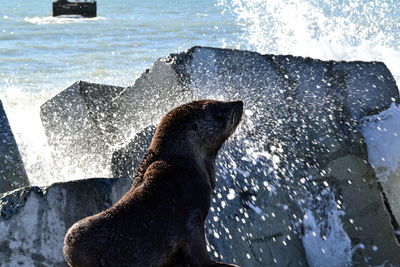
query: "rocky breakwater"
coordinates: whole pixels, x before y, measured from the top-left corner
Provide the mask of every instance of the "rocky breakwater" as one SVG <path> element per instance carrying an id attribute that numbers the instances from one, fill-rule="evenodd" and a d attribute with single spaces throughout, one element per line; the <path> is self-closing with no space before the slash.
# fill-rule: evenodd
<path id="1" fill-rule="evenodd" d="M 118 150 L 111 161 L 112 148 L 123 142 L 128 143 L 133 134 L 156 120 L 170 108 L 188 100 L 197 98 L 242 99 L 246 106 L 246 116 L 238 132 L 224 148 L 218 159 L 216 189 L 206 227 L 210 253 L 215 258 L 245 266 L 352 266 L 400 265 L 400 248 L 395 234 L 396 220 L 371 167 L 367 162 L 367 150 L 358 126 L 363 117 L 381 112 L 389 107 L 392 102 L 399 102 L 398 90 L 392 76 L 384 64 L 376 62 L 335 62 L 288 56 L 263 55 L 251 52 L 225 49 L 195 47 L 185 52 L 171 55 L 159 60 L 130 87 L 112 89 L 110 93 L 84 95 L 79 85 L 69 89 L 68 97 L 61 97 L 62 93 L 43 105 L 41 115 L 49 139 L 59 135 L 66 138 L 62 149 L 65 156 L 73 158 L 78 151 L 70 149 L 88 138 L 112 144 L 102 156 L 100 168 L 132 174 L 126 155 L 134 160 L 147 146 L 149 132 L 144 132 L 125 149 Z M 13 192 L 9 194 L 23 195 L 23 201 L 6 201 L 8 194 L 1 198 L 4 207 L 20 207 L 14 212 L 1 218 L 0 222 L 2 251 L 8 251 L 0 257 L 4 263 L 16 255 L 28 255 L 39 263 L 50 265 L 62 262 L 60 247 L 51 245 L 60 243 L 68 223 L 61 223 L 64 231 L 52 231 L 49 225 L 40 222 L 51 220 L 71 222 L 89 214 L 73 217 L 74 209 L 69 214 L 63 211 L 71 200 L 85 208 L 88 199 L 81 199 L 81 195 L 90 196 L 93 187 L 86 187 L 84 194 L 72 194 L 68 199 L 61 193 L 46 204 L 41 204 L 41 197 L 47 199 L 50 193 L 36 193 L 35 188 L 22 189 L 35 191 L 28 194 Z M 41 235 L 34 236 L 35 244 L 19 241 L 31 229 L 40 229 Z M 113 201 L 97 198 L 93 202 L 103 209 Z M 28 220 L 10 231 L 9 226 L 21 220 L 24 215 Z M 94 162 L 90 158 L 81 160 L 82 167 Z M 55 255 L 50 262 L 40 255 L 51 254 Z M 38 207 L 38 212 L 28 212 L 30 205 Z M 54 185 L 61 192 L 67 183 Z M 47 241 L 38 249 L 36 244 L 52 239 L 56 241 Z M 8 245 L 9 239 L 19 243 Z M 99 97 L 106 102 L 97 103 Z M 36 214 L 47 214 L 44 218 Z M 14 233 L 9 238 L 7 232 Z"/>
<path id="2" fill-rule="evenodd" d="M 8 120 L 1 101 L 0 102 L 0 193 L 5 192 L 21 187 L 29 185 L 29 181 L 25 171 L 24 165 L 21 158 L 20 153 L 13 134 L 10 127 Z"/>
<path id="3" fill-rule="evenodd" d="M 184 86 L 197 98 L 242 99 L 247 107 L 247 116 L 241 128 L 241 133 L 232 139 L 220 156 L 217 171 L 217 188 L 208 222 L 208 236 L 210 251 L 221 260 L 232 261 L 244 266 L 357 266 L 400 265 L 400 248 L 395 233 L 398 226 L 382 188 L 367 160 L 368 156 L 364 140 L 359 130 L 360 121 L 364 117 L 385 110 L 394 102 L 399 103 L 398 89 L 392 76 L 384 64 L 377 62 L 335 62 L 288 56 L 261 55 L 257 53 L 222 49 L 195 47 L 184 53 L 170 56 L 164 63 L 176 65 L 168 69 L 177 70 L 173 77 L 185 77 Z M 137 136 L 135 144 L 143 144 L 135 147 L 131 144 L 114 154 L 113 169 L 129 167 L 119 173 L 128 173 L 132 168 L 121 155 L 140 155 L 148 144 L 146 131 Z M 158 87 L 168 93 L 169 87 Z M 156 71 L 148 74 L 157 76 Z"/>

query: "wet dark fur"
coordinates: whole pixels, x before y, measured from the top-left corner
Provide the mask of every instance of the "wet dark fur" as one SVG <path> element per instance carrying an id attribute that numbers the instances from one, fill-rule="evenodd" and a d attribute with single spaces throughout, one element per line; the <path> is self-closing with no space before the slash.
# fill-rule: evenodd
<path id="1" fill-rule="evenodd" d="M 64 255 L 68 264 L 74 267 L 93 266 L 191 266 L 195 267 L 206 266 L 234 266 L 211 261 L 206 250 L 204 227 L 204 223 L 210 207 L 210 197 L 215 181 L 215 157 L 223 142 L 232 134 L 242 115 L 243 105 L 242 101 L 224 102 L 209 100 L 193 101 L 172 110 L 161 120 L 148 151 L 135 177 L 134 185 L 114 206 L 107 210 L 79 221 L 70 228 L 64 240 Z"/>

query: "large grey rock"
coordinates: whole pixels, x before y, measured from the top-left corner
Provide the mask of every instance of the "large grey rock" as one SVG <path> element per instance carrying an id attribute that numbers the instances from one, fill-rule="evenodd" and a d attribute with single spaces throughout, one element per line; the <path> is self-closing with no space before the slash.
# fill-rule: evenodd
<path id="1" fill-rule="evenodd" d="M 29 181 L 16 143 L 7 118 L 6 114 L 0 100 L 0 193 L 5 192 L 21 187 L 29 185 Z"/>
<path id="2" fill-rule="evenodd" d="M 82 218 L 99 212 L 109 207 L 117 201 L 123 194 L 129 190 L 131 184 L 129 179 L 102 179 L 98 178 L 55 184 L 48 187 L 26 187 L 0 195 L 0 266 L 8 267 L 19 266 L 66 266 L 62 255 L 63 239 L 68 228 L 74 223 Z"/>
<path id="3" fill-rule="evenodd" d="M 373 172 L 366 162 L 367 154 L 363 140 L 357 127 L 361 118 L 388 108 L 392 101 L 399 101 L 398 90 L 391 74 L 381 62 L 327 62 L 288 56 L 263 56 L 256 53 L 202 48 L 193 48 L 189 64 L 191 88 L 199 90 L 206 97 L 238 98 L 243 99 L 253 114 L 249 119 L 249 135 L 236 145 L 245 144 L 241 150 L 258 152 L 258 155 L 266 155 L 273 161 L 258 168 L 252 160 L 251 154 L 233 150 L 235 164 L 225 164 L 225 170 L 235 166 L 239 170 L 228 176 L 236 176 L 237 191 L 246 191 L 250 196 L 246 205 L 237 206 L 216 214 L 231 214 L 240 207 L 248 212 L 247 224 L 252 223 L 249 228 L 231 218 L 220 219 L 224 225 L 231 225 L 230 229 L 241 229 L 239 236 L 243 237 L 248 246 L 230 251 L 218 242 L 211 241 L 217 251 L 225 257 L 237 259 L 240 265 L 271 265 L 270 256 L 259 251 L 253 254 L 248 249 L 256 244 L 267 250 L 273 242 L 268 240 L 277 235 L 284 238 L 286 250 L 273 251 L 272 258 L 281 258 L 277 265 L 297 265 L 305 260 L 296 238 L 302 238 L 308 263 L 317 267 L 316 258 L 324 259 L 326 266 L 342 266 L 351 263 L 356 266 L 380 265 L 384 263 L 396 265 L 400 264 L 400 248 L 394 232 L 397 225 L 392 220 Z M 334 233 L 347 234 L 352 250 L 347 245 L 343 245 L 340 257 L 351 260 L 346 263 L 323 249 L 328 244 L 324 238 L 332 235 L 333 225 L 329 225 L 328 218 L 332 212 L 331 201 L 344 215 L 339 216 L 342 228 Z M 320 243 L 310 247 L 300 233 L 304 225 L 302 219 L 305 214 L 313 214 L 321 234 Z M 270 215 L 270 221 L 280 216 L 281 228 L 262 226 L 251 215 L 257 216 L 252 205 L 261 214 Z M 275 184 L 275 199 L 268 198 L 260 181 L 270 186 Z M 330 242 L 346 242 L 347 238 L 331 238 Z M 273 204 L 287 206 L 278 213 Z M 352 184 L 348 182 L 351 170 L 355 171 Z M 268 170 L 274 163 L 275 154 L 276 173 Z M 373 227 L 380 228 L 379 233 L 372 231 Z M 326 198 L 331 192 L 335 198 Z M 257 233 L 258 226 L 264 230 Z M 256 243 L 250 240 L 263 240 Z M 330 249 L 339 249 L 332 245 Z M 225 188 L 233 187 L 232 183 Z M 289 218 L 283 219 L 282 214 Z"/>
<path id="4" fill-rule="evenodd" d="M 55 96 L 44 103 L 41 107 L 41 118 L 50 145 L 53 151 L 54 162 L 59 163 L 56 167 L 59 171 L 59 173 L 64 174 L 68 177 L 81 178 L 93 176 L 110 176 L 109 168 L 104 168 L 108 163 L 112 151 L 111 147 L 116 141 L 117 133 L 113 124 L 111 123 L 115 107 L 113 100 L 120 94 L 123 89 L 122 87 L 103 85 L 78 81 L 65 89 Z"/>
<path id="5" fill-rule="evenodd" d="M 127 88 L 112 100 L 114 109 L 107 121 L 116 128 L 114 138 L 121 139 L 119 134 L 128 132 L 127 127 L 137 130 L 157 121 L 160 116 L 172 107 L 188 100 L 197 98 L 240 99 L 245 102 L 247 116 L 241 128 L 220 154 L 217 169 L 217 185 L 207 225 L 209 249 L 215 258 L 245 266 L 363 266 L 389 264 L 399 265 L 400 248 L 395 235 L 396 222 L 389 212 L 389 203 L 383 197 L 374 173 L 366 162 L 367 156 L 364 140 L 358 129 L 360 119 L 388 108 L 392 101 L 399 102 L 398 90 L 392 76 L 384 64 L 377 62 L 336 62 L 289 56 L 261 55 L 257 53 L 235 50 L 195 47 L 183 53 L 171 55 L 158 61 L 138 79 L 134 85 Z M 127 166 L 127 160 L 136 160 L 136 145 L 131 145 L 125 150 L 121 166 Z M 110 157 L 107 164 L 104 168 L 110 168 Z M 380 229 L 374 231 L 371 226 Z M 133 156 L 129 157 L 130 148 Z"/>
<path id="6" fill-rule="evenodd" d="M 364 142 L 357 127 L 361 118 L 387 109 L 392 101 L 399 101 L 398 89 L 392 76 L 384 64 L 377 62 L 335 62 L 288 56 L 261 55 L 257 53 L 232 50 L 195 47 L 184 53 L 168 57 L 168 64 L 162 60 L 157 62 L 158 67 L 145 74 L 156 78 L 161 63 L 169 69 L 168 77 L 184 77 L 184 86 L 198 98 L 240 99 L 245 101 L 249 115 L 241 132 L 222 153 L 217 170 L 217 188 L 208 222 L 210 250 L 221 260 L 232 261 L 244 266 L 300 266 L 324 264 L 330 266 L 354 265 L 359 266 L 386 264 L 399 264 L 400 248 L 396 239 L 393 221 L 373 172 L 366 162 L 367 154 Z M 312 239 L 315 228 L 310 232 L 309 221 L 305 224 L 307 215 L 312 216 L 319 235 Z M 162 83 L 158 85 L 159 92 L 168 92 L 168 86 Z M 379 228 L 379 233 L 372 231 L 373 226 Z M 325 253 L 329 247 L 333 252 Z M 354 176 L 347 175 L 353 171 Z M 338 242 L 342 246 L 335 247 Z"/>

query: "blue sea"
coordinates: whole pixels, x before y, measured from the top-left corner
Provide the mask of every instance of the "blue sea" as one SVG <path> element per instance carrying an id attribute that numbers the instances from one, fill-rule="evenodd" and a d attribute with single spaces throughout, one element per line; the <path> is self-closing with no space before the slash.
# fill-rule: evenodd
<path id="1" fill-rule="evenodd" d="M 98 0 L 98 17 L 90 19 L 72 17 L 52 18 L 52 0 L 35 1 L 31 0 L 0 0 L 0 98 L 4 105 L 32 184 L 47 184 L 53 181 L 47 176 L 46 165 L 50 153 L 39 116 L 39 106 L 67 86 L 78 80 L 125 86 L 133 83 L 138 76 L 158 58 L 187 49 L 194 45 L 244 49 L 262 53 L 289 54 L 325 59 L 344 60 L 384 61 L 399 82 L 400 80 L 400 2 L 396 0 L 341 0 L 333 1 L 311 0 L 174 0 L 167 1 L 157 0 L 144 1 L 126 0 Z"/>

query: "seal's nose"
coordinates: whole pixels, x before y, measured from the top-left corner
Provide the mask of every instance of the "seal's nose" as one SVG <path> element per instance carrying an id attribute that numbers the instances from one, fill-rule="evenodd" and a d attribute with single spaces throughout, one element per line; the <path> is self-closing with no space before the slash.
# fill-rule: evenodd
<path id="1" fill-rule="evenodd" d="M 243 110 L 243 101 L 234 101 L 230 102 L 233 104 L 233 107 L 235 111 L 237 111 L 242 112 Z"/>
<path id="2" fill-rule="evenodd" d="M 244 105 L 242 101 L 231 101 L 232 109 L 234 116 L 234 122 L 235 120 L 237 124 L 240 121 L 243 114 L 243 105 Z"/>

